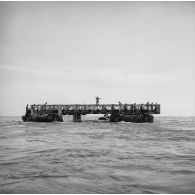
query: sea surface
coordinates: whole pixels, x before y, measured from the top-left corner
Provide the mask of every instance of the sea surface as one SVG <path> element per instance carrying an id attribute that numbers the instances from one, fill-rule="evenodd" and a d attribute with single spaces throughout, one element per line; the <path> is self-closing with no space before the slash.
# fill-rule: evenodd
<path id="1" fill-rule="evenodd" d="M 99 121 L 95 118 L 91 116 L 85 116 L 82 123 L 73 123 L 70 117 L 66 117 L 64 122 L 44 123 L 22 122 L 21 117 L 0 117 L 0 193 L 129 193 L 195 193 L 195 117 L 155 117 L 154 123 L 137 124 L 133 123 L 112 123 L 104 121 Z"/>

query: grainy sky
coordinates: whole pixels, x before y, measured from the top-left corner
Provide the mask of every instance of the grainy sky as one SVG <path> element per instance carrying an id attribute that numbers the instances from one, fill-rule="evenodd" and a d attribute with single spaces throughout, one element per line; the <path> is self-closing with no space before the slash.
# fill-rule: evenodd
<path id="1" fill-rule="evenodd" d="M 120 101 L 124 103 L 144 103 L 148 101 L 162 104 L 162 115 L 171 116 L 186 116 L 195 115 L 195 7 L 195 2 L 0 2 L 0 115 L 24 115 L 26 104 L 34 104 L 48 102 L 48 104 L 95 103 L 95 96 L 103 97 L 99 103 L 116 103 Z"/>

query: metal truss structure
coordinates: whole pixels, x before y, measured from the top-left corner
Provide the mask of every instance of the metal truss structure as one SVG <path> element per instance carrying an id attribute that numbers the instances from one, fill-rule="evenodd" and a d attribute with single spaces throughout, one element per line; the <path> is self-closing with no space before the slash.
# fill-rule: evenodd
<path id="1" fill-rule="evenodd" d="M 138 113 L 144 110 L 145 111 L 150 114 L 160 114 L 160 104 L 99 104 L 101 105 L 93 104 L 79 104 L 61 105 L 57 104 L 53 105 L 46 105 L 48 104 L 41 105 L 37 105 L 33 104 L 35 105 L 31 105 L 31 110 L 35 112 L 39 112 L 39 111 L 43 110 L 46 112 L 52 111 L 56 111 L 60 114 L 65 115 L 73 115 L 78 114 L 82 115 L 91 114 L 112 114 L 114 110 L 115 111 L 119 111 L 121 113 L 127 114 L 131 114 Z"/>

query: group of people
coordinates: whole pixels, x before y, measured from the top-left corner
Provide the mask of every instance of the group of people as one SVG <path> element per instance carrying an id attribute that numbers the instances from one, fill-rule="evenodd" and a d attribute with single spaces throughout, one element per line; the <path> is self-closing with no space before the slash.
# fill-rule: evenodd
<path id="1" fill-rule="evenodd" d="M 158 105 L 157 103 L 155 104 L 154 105 L 152 101 L 151 105 L 148 101 L 145 105 L 143 104 L 139 105 L 135 104 L 137 103 L 131 104 L 130 108 L 130 112 L 133 113 L 141 113 L 149 111 L 157 111 L 158 109 Z M 124 112 L 128 112 L 127 104 L 124 104 L 123 108 Z M 118 105 L 119 103 L 119 110 L 122 109 L 122 104 L 119 100 Z"/>
<path id="2" fill-rule="evenodd" d="M 131 103 L 130 110 L 130 112 L 135 113 L 140 112 L 138 113 L 142 112 L 141 113 L 148 111 L 157 111 L 158 109 L 158 105 L 157 103 L 155 104 L 147 102 L 146 104 L 137 105 L 136 103 L 132 104 Z M 36 105 L 31 105 L 29 109 L 29 107 L 27 103 L 26 109 L 26 113 L 36 114 L 43 113 L 54 112 L 54 109 L 48 109 L 46 108 L 47 102 L 43 105 L 40 105 L 40 107 L 34 106 Z M 122 110 L 122 106 L 124 111 L 124 112 L 128 112 L 129 110 L 127 107 L 128 104 L 127 103 L 123 105 L 122 104 L 119 100 L 118 102 L 119 106 L 119 110 Z M 103 99 L 97 96 L 95 97 L 96 99 L 96 105 L 99 105 L 99 100 L 101 99 Z"/>
<path id="3" fill-rule="evenodd" d="M 144 109 L 153 110 L 153 108 L 157 109 L 157 103 L 155 104 L 154 105 L 152 101 L 152 103 L 147 102 L 144 106 L 144 104 L 141 104 L 140 109 Z M 137 106 L 135 102 L 134 105 L 133 103 L 131 109 L 134 110 L 139 109 L 137 108 L 138 104 Z M 101 99 L 103 99 L 97 96 L 95 97 L 96 99 L 96 105 L 99 105 L 99 100 Z M 121 108 L 122 104 L 119 100 L 118 102 L 118 103 Z M 127 106 L 127 102 L 125 105 L 124 103 L 124 107 Z"/>
<path id="4" fill-rule="evenodd" d="M 47 103 L 46 103 L 43 105 L 36 106 L 35 104 L 30 106 L 30 108 L 28 104 L 27 103 L 26 109 L 26 113 L 34 115 L 35 113 L 35 115 L 38 114 L 43 114 L 54 113 L 58 113 L 58 110 L 56 109 L 49 109 L 46 107 Z"/>

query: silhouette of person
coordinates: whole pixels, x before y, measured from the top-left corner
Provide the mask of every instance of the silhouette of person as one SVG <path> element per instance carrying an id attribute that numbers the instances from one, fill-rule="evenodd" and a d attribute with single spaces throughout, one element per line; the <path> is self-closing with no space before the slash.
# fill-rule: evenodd
<path id="1" fill-rule="evenodd" d="M 97 96 L 96 99 L 96 105 L 99 105 L 99 100 L 102 99 Z"/>
<path id="2" fill-rule="evenodd" d="M 28 103 L 26 107 L 26 113 L 28 110 Z"/>

